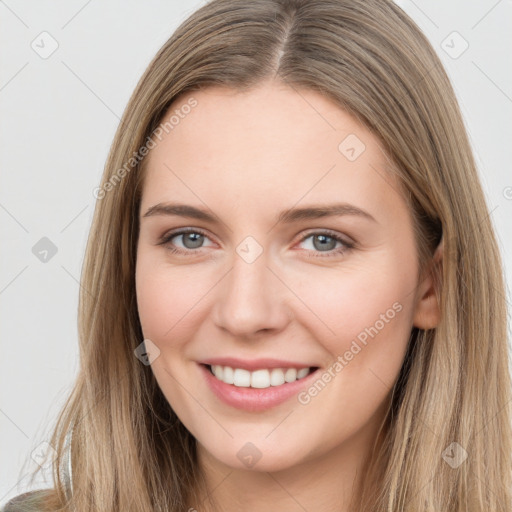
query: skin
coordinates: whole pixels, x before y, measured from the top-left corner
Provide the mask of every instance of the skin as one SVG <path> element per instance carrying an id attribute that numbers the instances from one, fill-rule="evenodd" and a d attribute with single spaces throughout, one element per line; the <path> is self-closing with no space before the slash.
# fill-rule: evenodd
<path id="1" fill-rule="evenodd" d="M 178 416 L 198 441 L 198 456 L 210 490 L 222 511 L 297 510 L 347 510 L 353 490 L 359 488 L 362 468 L 385 414 L 391 389 L 398 376 L 412 327 L 435 328 L 440 318 L 430 275 L 420 276 L 411 213 L 393 176 L 385 170 L 386 161 L 377 137 L 328 99 L 310 90 L 297 90 L 272 80 L 244 93 L 214 86 L 182 97 L 169 110 L 177 109 L 193 96 L 198 104 L 149 152 L 141 205 L 136 275 L 138 309 L 144 336 L 158 346 L 160 353 L 151 366 L 159 386 Z M 339 355 L 343 355 L 362 331 L 371 326 L 397 302 L 402 308 L 353 358 L 309 403 L 302 405 L 296 397 L 264 412 L 245 412 L 224 404 L 207 388 L 196 362 L 208 357 L 231 356 L 247 359 L 270 357 L 309 362 L 325 371 Z M 356 214 L 276 223 L 277 214 L 287 208 L 336 203 L 347 202 L 373 215 L 374 221 Z M 166 202 L 177 202 L 210 209 L 219 219 L 216 223 L 170 215 L 143 216 L 151 206 Z M 337 147 L 350 134 L 355 134 L 367 148 L 352 162 Z M 247 236 L 253 236 L 264 252 L 249 264 L 235 250 Z M 158 245 L 162 236 L 185 226 L 205 232 L 203 246 L 180 234 L 164 245 Z M 250 469 L 236 455 L 250 441 L 261 453 L 261 459 Z M 318 239 L 327 229 L 356 245 L 340 254 L 343 242 Z M 206 511 L 207 503 L 193 502 L 190 507 Z M 179 255 L 168 250 L 173 246 L 189 253 Z"/>

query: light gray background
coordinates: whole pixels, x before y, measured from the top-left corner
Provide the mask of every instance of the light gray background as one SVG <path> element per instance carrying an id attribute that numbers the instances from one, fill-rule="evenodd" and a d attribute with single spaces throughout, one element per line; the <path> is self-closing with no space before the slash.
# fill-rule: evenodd
<path id="1" fill-rule="evenodd" d="M 109 148 L 120 117 L 132 91 L 152 57 L 180 23 L 203 2 L 196 0 L 182 1 L 87 0 L 30 1 L 0 0 L 1 43 L 0 108 L 2 186 L 0 190 L 1 262 L 0 273 L 1 337 L 0 380 L 0 505 L 18 493 L 28 490 L 26 474 L 36 465 L 30 454 L 46 439 L 78 371 L 77 311 L 80 270 L 95 202 L 92 191 L 98 185 Z M 445 1 L 397 0 L 398 4 L 420 25 L 440 56 L 454 85 L 470 136 L 505 261 L 509 291 L 512 283 L 512 77 L 510 32 L 512 17 L 512 0 Z M 33 254 L 32 247 L 45 236 L 57 247 L 57 253 L 44 263 Z M 39 53 L 51 50 L 52 38 L 59 44 L 55 52 L 45 59 Z M 466 44 L 469 48 L 455 59 Z"/>

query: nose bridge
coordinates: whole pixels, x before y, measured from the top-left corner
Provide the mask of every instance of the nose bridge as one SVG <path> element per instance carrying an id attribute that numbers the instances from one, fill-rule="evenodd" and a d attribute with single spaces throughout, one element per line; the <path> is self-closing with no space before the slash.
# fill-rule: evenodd
<path id="1" fill-rule="evenodd" d="M 248 236 L 234 250 L 231 270 L 221 282 L 221 292 L 217 298 L 215 316 L 217 325 L 228 330 L 233 334 L 240 337 L 247 337 L 262 330 L 269 330 L 282 329 L 291 318 L 284 299 L 283 286 L 268 268 L 272 264 L 269 260 L 269 254 L 254 237 Z"/>

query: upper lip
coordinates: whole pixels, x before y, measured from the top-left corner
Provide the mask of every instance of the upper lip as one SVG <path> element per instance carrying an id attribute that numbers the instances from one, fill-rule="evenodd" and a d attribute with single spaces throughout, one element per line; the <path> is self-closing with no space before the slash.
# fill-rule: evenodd
<path id="1" fill-rule="evenodd" d="M 315 365 L 293 361 L 288 361 L 271 358 L 262 358 L 247 360 L 231 357 L 217 357 L 203 360 L 199 362 L 200 364 L 213 365 L 228 366 L 232 368 L 238 368 L 250 371 L 261 369 L 284 368 L 295 368 L 297 369 L 314 367 Z"/>

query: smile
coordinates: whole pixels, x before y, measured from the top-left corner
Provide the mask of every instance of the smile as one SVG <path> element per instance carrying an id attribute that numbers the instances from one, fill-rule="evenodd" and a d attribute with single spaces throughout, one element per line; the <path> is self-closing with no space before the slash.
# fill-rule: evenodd
<path id="1" fill-rule="evenodd" d="M 305 377 L 311 373 L 314 369 L 309 367 L 303 368 L 283 368 L 261 369 L 250 371 L 240 368 L 233 368 L 229 366 L 215 365 L 208 365 L 210 372 L 219 380 L 225 383 L 240 387 L 264 389 L 273 386 L 280 386 L 286 383 L 292 383 Z"/>
<path id="2" fill-rule="evenodd" d="M 252 369 L 224 365 L 199 363 L 198 366 L 208 390 L 219 400 L 230 407 L 251 412 L 262 412 L 273 408 L 288 401 L 309 386 L 318 374 L 319 367 L 306 367 L 300 364 L 295 367 L 279 367 L 267 368 L 254 364 L 244 366 L 253 366 Z M 276 361 L 271 362 L 267 361 L 268 366 L 277 365 Z"/>

